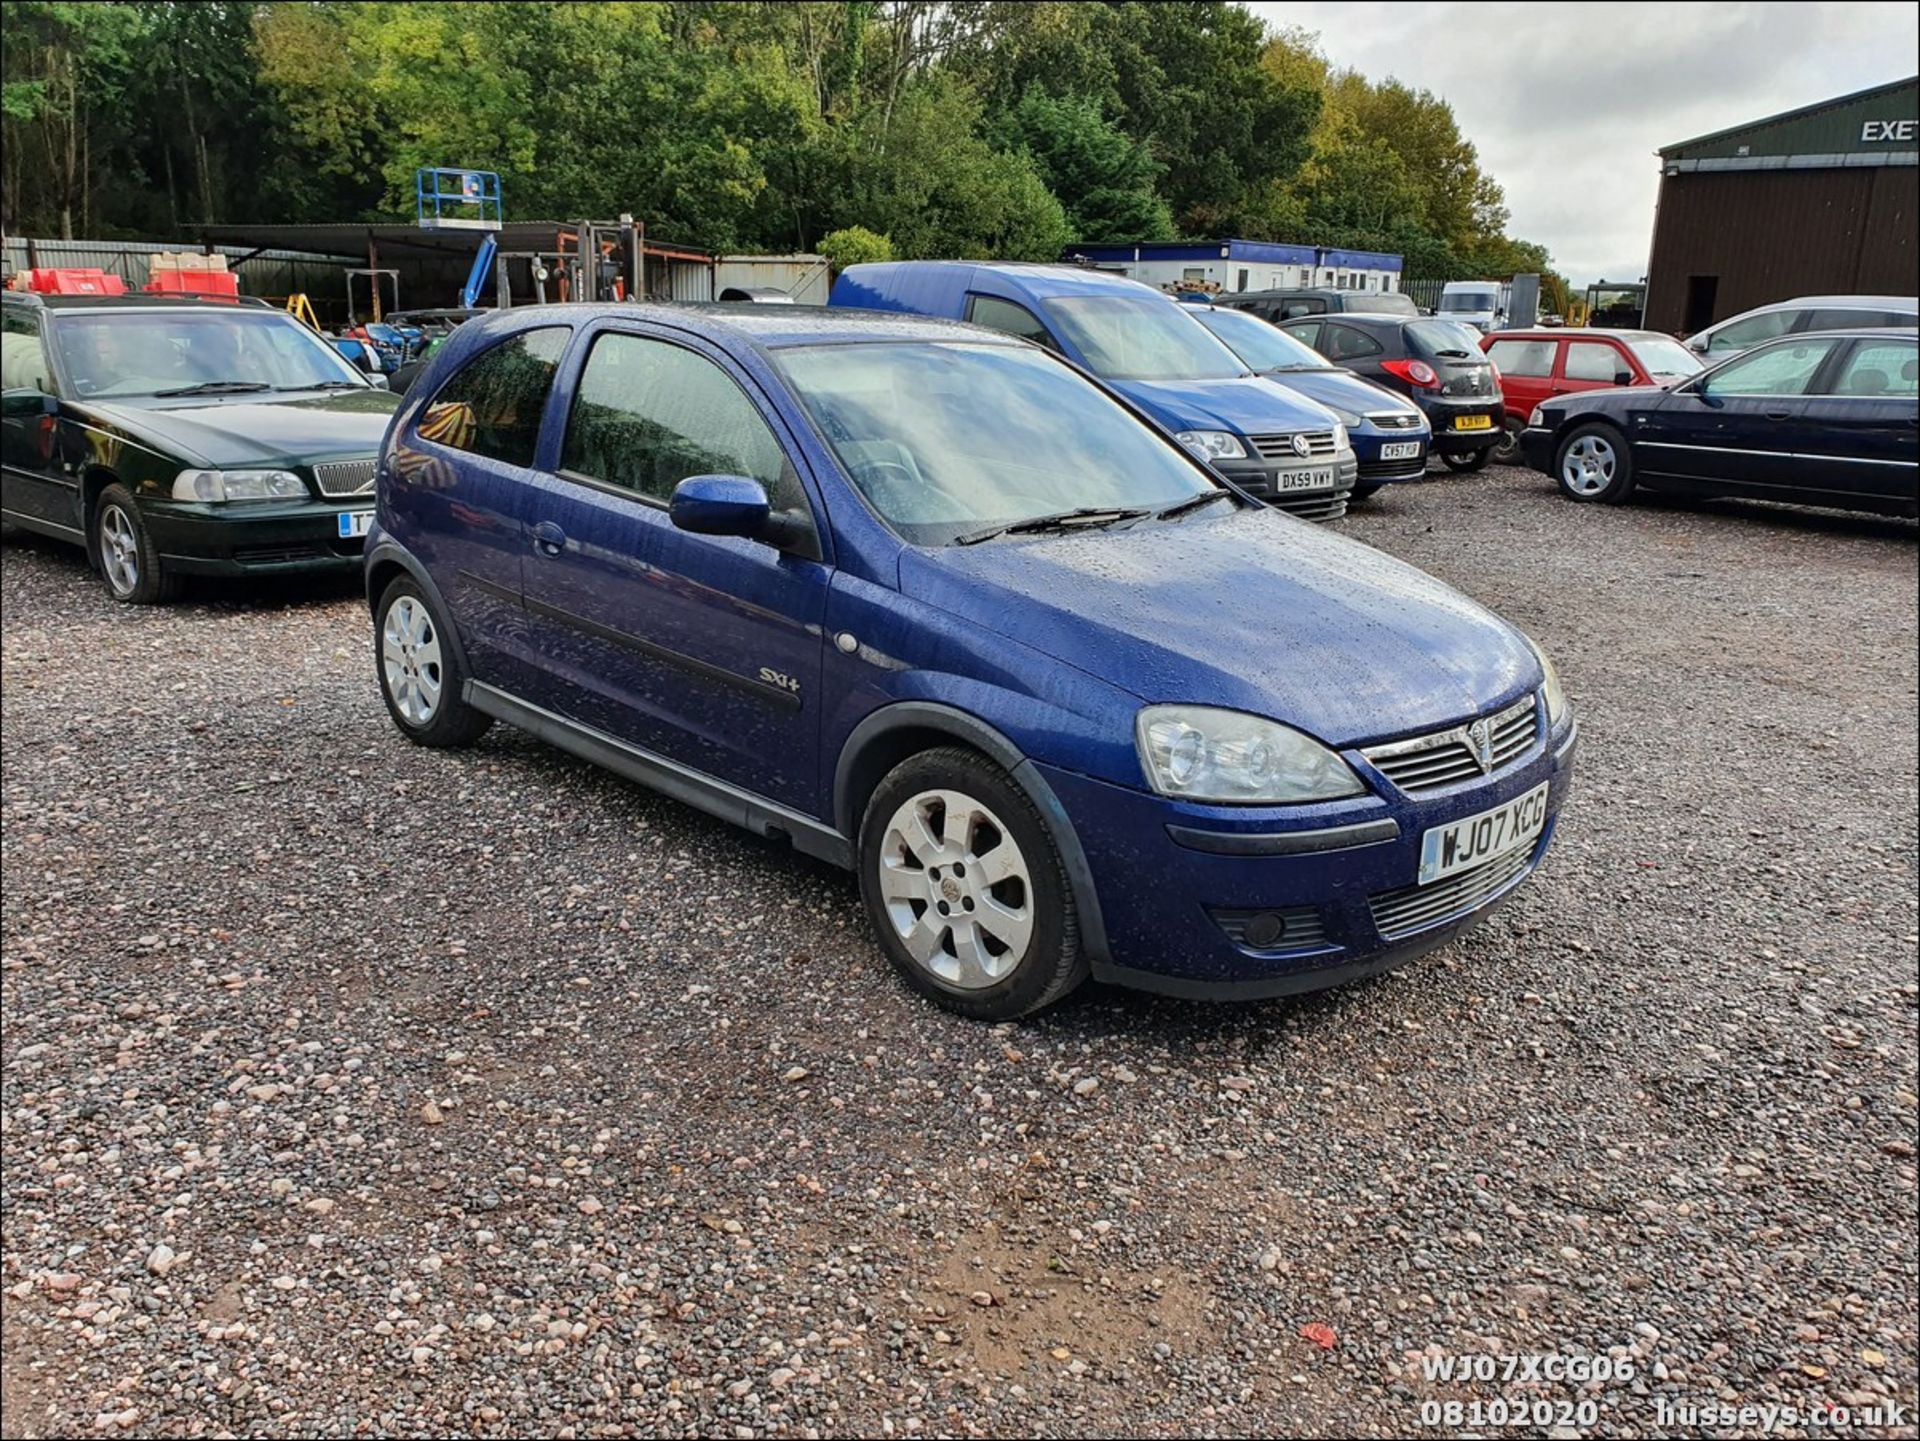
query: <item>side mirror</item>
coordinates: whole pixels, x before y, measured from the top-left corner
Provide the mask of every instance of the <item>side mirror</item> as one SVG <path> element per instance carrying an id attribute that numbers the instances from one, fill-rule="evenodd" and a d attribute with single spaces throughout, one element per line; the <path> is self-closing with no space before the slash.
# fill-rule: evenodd
<path id="1" fill-rule="evenodd" d="M 674 488 L 669 507 L 669 518 L 677 528 L 698 534 L 763 538 L 771 515 L 770 503 L 762 483 L 746 476 L 709 474 L 687 477 Z"/>
<path id="2" fill-rule="evenodd" d="M 1632 386 L 1635 382 L 1632 372 L 1625 370 L 1615 372 L 1614 381 L 1615 386 Z"/>
<path id="3" fill-rule="evenodd" d="M 58 400 L 53 396 L 32 388 L 23 387 L 0 393 L 0 413 L 7 419 L 21 420 L 55 416 L 58 412 Z"/>

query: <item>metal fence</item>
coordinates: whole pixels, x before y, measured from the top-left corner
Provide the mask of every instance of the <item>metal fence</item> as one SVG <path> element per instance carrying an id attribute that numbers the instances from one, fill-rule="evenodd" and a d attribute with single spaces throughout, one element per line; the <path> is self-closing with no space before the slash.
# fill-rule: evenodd
<path id="1" fill-rule="evenodd" d="M 1402 282 L 1401 291 L 1412 299 L 1417 306 L 1424 310 L 1432 310 L 1437 308 L 1440 295 L 1446 282 L 1439 280 L 1411 280 Z"/>
<path id="2" fill-rule="evenodd" d="M 280 301 L 292 293 L 308 293 L 317 304 L 336 305 L 345 301 L 345 260 L 290 250 L 251 251 L 237 246 L 214 246 L 212 250 L 226 256 L 244 294 Z M 32 268 L 93 268 L 119 277 L 131 291 L 145 288 L 149 278 L 148 256 L 164 252 L 198 249 L 190 244 L 22 238 L 9 236 L 3 247 L 6 273 Z"/>

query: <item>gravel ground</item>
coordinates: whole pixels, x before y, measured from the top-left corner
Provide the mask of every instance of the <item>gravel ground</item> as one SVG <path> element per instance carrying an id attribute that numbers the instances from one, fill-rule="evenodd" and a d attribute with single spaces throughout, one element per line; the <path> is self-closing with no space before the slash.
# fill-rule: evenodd
<path id="1" fill-rule="evenodd" d="M 1607 1435 L 1697 1432 L 1655 1405 L 1905 1404 L 1907 1420 L 1853 1434 L 1914 1434 L 1916 1327 L 1916 545 L 1913 525 L 1730 505 L 1573 508 L 1522 471 L 1389 490 L 1344 527 L 1430 568 L 1528 628 L 1557 655 L 1585 727 L 1577 791 L 1544 871 L 1488 924 L 1393 977 L 1301 1001 L 1217 1008 L 1095 990 L 1026 1025 L 988 1028 L 944 1016 L 895 984 L 866 938 L 853 882 L 497 728 L 474 753 L 435 756 L 393 734 L 370 679 L 370 622 L 350 585 L 199 590 L 170 610 L 116 609 L 70 551 L 10 544 L 4 558 L 4 1400 L 8 1434 L 1397 1435 L 1420 1427 L 1422 1401 L 1593 1400 Z M 1636 1366 L 1628 1383 L 1427 1380 L 1423 1355 L 1603 1353 Z"/>

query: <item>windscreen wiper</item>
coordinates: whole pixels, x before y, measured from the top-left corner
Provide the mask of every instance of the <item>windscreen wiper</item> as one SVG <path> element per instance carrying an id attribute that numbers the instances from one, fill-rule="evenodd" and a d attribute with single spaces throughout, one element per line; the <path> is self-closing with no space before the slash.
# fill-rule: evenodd
<path id="1" fill-rule="evenodd" d="M 338 379 L 327 379 L 304 384 L 290 385 L 282 385 L 271 387 L 277 392 L 288 392 L 343 389 L 357 389 L 371 388 L 362 384 Z"/>
<path id="2" fill-rule="evenodd" d="M 1196 495 L 1175 503 L 1155 513 L 1155 520 L 1167 520 L 1202 508 L 1218 500 L 1231 498 L 1231 492 L 1223 489 L 1216 489 Z"/>
<path id="3" fill-rule="evenodd" d="M 1031 518 L 962 535 L 956 538 L 955 545 L 970 545 L 980 543 L 1006 534 L 1024 534 L 1102 526 L 1144 517 L 1151 513 L 1147 509 L 1104 506 L 1090 506 Z"/>
<path id="4" fill-rule="evenodd" d="M 271 386 L 267 382 L 235 380 L 213 380 L 189 386 L 157 391 L 152 393 L 157 397 L 173 397 L 206 394 L 235 393 L 252 393 L 270 390 Z"/>

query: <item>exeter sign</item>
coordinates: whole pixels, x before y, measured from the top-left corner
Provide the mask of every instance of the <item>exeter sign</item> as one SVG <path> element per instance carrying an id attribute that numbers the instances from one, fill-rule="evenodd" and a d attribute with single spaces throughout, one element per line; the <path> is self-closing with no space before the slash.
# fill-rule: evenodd
<path id="1" fill-rule="evenodd" d="M 1920 121 L 1909 119 L 1896 120 L 1869 120 L 1863 123 L 1860 139 L 1862 143 L 1886 143 L 1913 142 L 1920 131 Z"/>

